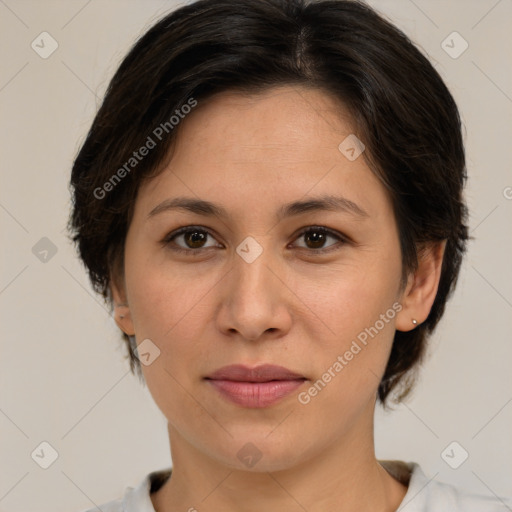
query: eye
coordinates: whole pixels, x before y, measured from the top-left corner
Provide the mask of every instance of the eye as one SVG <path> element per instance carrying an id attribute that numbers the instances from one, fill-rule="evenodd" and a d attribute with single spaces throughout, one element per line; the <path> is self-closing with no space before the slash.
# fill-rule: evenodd
<path id="1" fill-rule="evenodd" d="M 297 239 L 304 238 L 306 241 L 306 246 L 299 246 L 299 247 L 312 250 L 317 253 L 325 253 L 336 249 L 331 247 L 337 244 L 332 244 L 325 248 L 322 247 L 328 238 L 332 238 L 343 243 L 349 242 L 347 238 L 340 234 L 327 228 L 319 226 L 310 226 L 299 233 Z"/>
<path id="2" fill-rule="evenodd" d="M 197 226 L 185 226 L 169 234 L 161 243 L 165 246 L 169 246 L 171 250 L 178 252 L 187 253 L 196 255 L 200 254 L 202 249 L 208 249 L 214 247 L 219 247 L 219 245 L 207 245 L 205 244 L 209 236 L 213 238 L 212 233 L 207 229 Z M 337 249 L 332 247 L 337 244 L 332 244 L 324 248 L 326 241 L 331 238 L 343 244 L 349 242 L 348 238 L 341 234 L 327 228 L 319 226 L 309 226 L 301 231 L 297 236 L 297 240 L 303 237 L 307 244 L 299 247 L 302 249 L 310 250 L 315 253 L 325 253 Z M 176 242 L 182 238 L 182 244 Z"/>
<path id="3" fill-rule="evenodd" d="M 216 245 L 204 245 L 209 235 L 213 238 L 212 234 L 206 229 L 196 226 L 187 226 L 177 230 L 166 236 L 162 243 L 165 247 L 169 245 L 171 249 L 177 252 L 192 253 L 197 253 L 201 252 L 197 249 L 208 249 Z M 184 246 L 176 243 L 177 239 L 182 239 L 184 243 Z"/>

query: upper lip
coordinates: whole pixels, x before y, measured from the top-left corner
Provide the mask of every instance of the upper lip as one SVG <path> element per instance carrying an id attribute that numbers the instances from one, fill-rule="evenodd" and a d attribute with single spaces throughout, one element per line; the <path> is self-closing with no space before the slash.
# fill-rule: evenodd
<path id="1" fill-rule="evenodd" d="M 266 382 L 274 380 L 290 380 L 305 379 L 305 377 L 289 370 L 281 366 L 267 364 L 263 364 L 252 368 L 242 365 L 231 365 L 220 368 L 206 377 L 206 379 L 217 380 L 225 380 L 245 382 Z"/>

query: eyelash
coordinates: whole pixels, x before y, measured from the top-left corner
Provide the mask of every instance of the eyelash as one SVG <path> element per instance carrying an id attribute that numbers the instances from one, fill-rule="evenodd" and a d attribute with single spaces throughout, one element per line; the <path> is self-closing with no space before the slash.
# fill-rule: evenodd
<path id="1" fill-rule="evenodd" d="M 173 251 L 180 253 L 191 254 L 194 256 L 198 256 L 205 250 L 211 249 L 215 247 L 191 249 L 185 249 L 177 245 L 171 246 L 172 241 L 179 236 L 190 231 L 196 231 L 206 233 L 212 237 L 215 238 L 212 232 L 209 230 L 200 226 L 185 226 L 174 231 L 167 235 L 161 242 L 164 247 L 168 247 Z M 349 238 L 328 228 L 320 226 L 308 226 L 301 231 L 296 237 L 296 240 L 308 232 L 315 232 L 330 236 L 345 244 L 350 242 Z M 316 254 L 325 254 L 338 249 L 335 244 L 323 249 L 310 249 L 306 247 L 300 247 L 300 249 L 304 249 L 312 252 Z"/>

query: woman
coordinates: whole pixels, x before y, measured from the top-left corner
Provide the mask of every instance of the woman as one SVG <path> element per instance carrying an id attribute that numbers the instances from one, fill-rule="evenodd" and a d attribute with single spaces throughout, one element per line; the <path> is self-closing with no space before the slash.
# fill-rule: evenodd
<path id="1" fill-rule="evenodd" d="M 131 369 L 143 379 L 168 422 L 173 470 L 153 472 L 122 497 L 100 508 L 111 511 L 343 511 L 506 511 L 505 501 L 466 493 L 452 486 L 427 479 L 418 464 L 376 460 L 373 439 L 374 404 L 403 399 L 410 390 L 429 337 L 442 316 L 457 279 L 468 236 L 467 209 L 463 199 L 466 169 L 459 113 L 454 100 L 437 72 L 406 36 L 363 3 L 351 1 L 201 0 L 176 10 L 154 25 L 136 44 L 119 67 L 72 169 L 74 205 L 69 225 L 94 287 L 109 302 L 128 347 Z"/>

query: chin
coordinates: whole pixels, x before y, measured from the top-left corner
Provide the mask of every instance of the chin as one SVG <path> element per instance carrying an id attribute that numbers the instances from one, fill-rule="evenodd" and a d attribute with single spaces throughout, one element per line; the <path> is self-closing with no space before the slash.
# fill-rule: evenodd
<path id="1" fill-rule="evenodd" d="M 253 435 L 241 434 L 229 439 L 223 447 L 219 443 L 215 446 L 223 448 L 222 454 L 218 452 L 214 456 L 223 464 L 232 469 L 255 472 L 272 472 L 283 471 L 300 464 L 306 460 L 311 447 L 302 446 L 303 438 L 299 437 L 295 439 L 291 436 L 275 436 L 269 428 L 264 431 Z"/>

